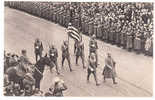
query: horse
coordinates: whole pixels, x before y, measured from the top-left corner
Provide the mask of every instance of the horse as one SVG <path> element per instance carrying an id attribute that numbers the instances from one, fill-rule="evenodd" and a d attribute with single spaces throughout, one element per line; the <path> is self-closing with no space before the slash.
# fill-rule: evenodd
<path id="1" fill-rule="evenodd" d="M 28 71 L 28 72 L 25 72 L 24 70 L 20 71 L 22 70 L 19 71 L 18 66 L 9 67 L 6 71 L 7 76 L 8 74 L 9 80 L 9 81 L 13 81 L 15 83 L 19 83 L 21 87 L 22 90 L 24 88 L 23 84 L 24 76 L 27 75 L 25 74 L 29 72 L 29 74 L 30 72 L 35 80 L 35 88 L 39 88 L 40 90 L 40 80 L 42 79 L 45 65 L 49 66 L 50 67 L 54 67 L 54 65 L 52 61 L 51 61 L 49 57 L 47 57 L 47 54 L 43 57 L 38 61 L 37 61 L 36 65 L 35 63 L 33 68 L 32 66 Z"/>
<path id="2" fill-rule="evenodd" d="M 37 63 L 35 65 L 35 69 L 33 75 L 34 79 L 36 80 L 35 84 L 35 88 L 41 89 L 40 88 L 40 82 L 43 76 L 44 69 L 46 65 L 50 67 L 51 68 L 55 67 L 54 66 L 54 64 L 51 60 L 47 55 L 47 54 L 43 57 L 39 59 L 41 60 L 37 61 Z"/>

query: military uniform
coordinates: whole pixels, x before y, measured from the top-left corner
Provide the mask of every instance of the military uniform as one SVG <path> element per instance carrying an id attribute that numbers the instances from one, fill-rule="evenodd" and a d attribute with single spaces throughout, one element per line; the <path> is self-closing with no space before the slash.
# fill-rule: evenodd
<path id="1" fill-rule="evenodd" d="M 51 61 L 53 61 L 56 67 L 57 74 L 59 74 L 57 60 L 58 56 L 58 52 L 56 48 L 52 47 L 51 49 L 50 47 L 49 54 Z"/>
<path id="2" fill-rule="evenodd" d="M 80 42 L 80 43 L 77 44 L 76 55 L 76 64 L 78 64 L 78 60 L 80 56 L 81 57 L 83 66 L 83 68 L 85 68 L 84 59 L 84 44 Z"/>
<path id="3" fill-rule="evenodd" d="M 88 63 L 87 76 L 87 82 L 89 82 L 89 78 L 92 73 L 94 76 L 95 81 L 97 86 L 99 85 L 97 80 L 96 71 L 97 66 L 96 65 L 96 58 L 94 53 L 91 53 L 88 59 Z"/>
<path id="4" fill-rule="evenodd" d="M 42 42 L 38 39 L 37 39 L 34 44 L 34 49 L 35 49 L 34 53 L 35 51 L 36 63 L 38 61 L 38 57 L 41 58 L 42 56 L 43 47 Z"/>
<path id="5" fill-rule="evenodd" d="M 67 41 L 64 41 L 64 43 L 61 48 L 62 52 L 62 68 L 63 66 L 65 58 L 66 59 L 67 59 L 70 70 L 71 72 L 72 70 L 70 60 L 70 55 Z"/>
<path id="6" fill-rule="evenodd" d="M 98 47 L 97 42 L 94 38 L 93 40 L 94 37 L 93 35 L 93 39 L 92 37 L 89 43 L 89 54 L 94 53 L 95 53 L 96 57 L 96 67 L 98 64 L 98 55 L 97 51 Z"/>
<path id="7" fill-rule="evenodd" d="M 106 81 L 106 78 L 112 78 L 113 82 L 113 84 L 117 84 L 115 80 L 116 75 L 115 64 L 115 60 L 114 62 L 113 57 L 112 59 L 110 55 L 108 52 L 108 57 L 106 57 L 105 62 L 105 67 L 104 67 L 102 75 L 104 76 L 104 81 Z"/>

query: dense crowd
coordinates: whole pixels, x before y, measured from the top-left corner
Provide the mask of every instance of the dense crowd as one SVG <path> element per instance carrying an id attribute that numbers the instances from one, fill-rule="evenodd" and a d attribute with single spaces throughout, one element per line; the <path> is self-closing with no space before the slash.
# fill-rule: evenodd
<path id="1" fill-rule="evenodd" d="M 109 43 L 114 44 L 118 46 L 122 46 L 125 50 L 125 48 L 130 51 L 134 50 L 138 53 L 142 52 L 146 54 L 147 55 L 152 55 L 153 53 L 153 3 L 144 3 L 136 2 L 138 3 L 122 2 L 69 2 L 17 2 L 5 2 L 5 5 L 7 5 L 10 7 L 15 8 L 46 19 L 59 24 L 65 27 L 67 27 L 69 22 L 71 22 L 73 26 L 77 28 L 84 34 L 91 36 L 95 34 L 97 38 Z"/>

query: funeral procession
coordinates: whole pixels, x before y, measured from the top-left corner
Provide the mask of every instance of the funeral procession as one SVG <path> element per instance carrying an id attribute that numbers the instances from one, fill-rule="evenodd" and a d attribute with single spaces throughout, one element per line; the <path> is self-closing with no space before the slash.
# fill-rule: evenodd
<path id="1" fill-rule="evenodd" d="M 153 97 L 153 14 L 154 2 L 74 2 L 28 1 L 4 1 L 4 55 L 3 62 L 4 60 L 3 89 L 3 96 L 31 96 L 54 97 Z"/>

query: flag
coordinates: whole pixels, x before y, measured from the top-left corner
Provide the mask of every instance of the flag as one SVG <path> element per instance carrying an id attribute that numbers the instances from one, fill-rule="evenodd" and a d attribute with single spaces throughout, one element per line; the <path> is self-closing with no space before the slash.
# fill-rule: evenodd
<path id="1" fill-rule="evenodd" d="M 69 37 L 70 37 L 77 41 L 82 41 L 82 36 L 78 30 L 78 29 L 72 26 L 68 26 L 68 33 Z"/>

